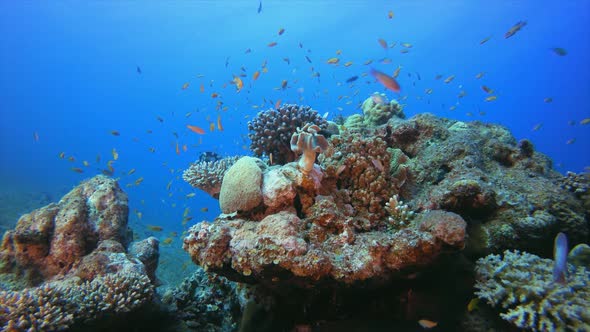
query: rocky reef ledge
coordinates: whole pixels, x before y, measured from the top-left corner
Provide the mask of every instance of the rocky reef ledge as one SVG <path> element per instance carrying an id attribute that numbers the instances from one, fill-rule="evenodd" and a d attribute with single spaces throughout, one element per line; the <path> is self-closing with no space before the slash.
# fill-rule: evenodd
<path id="1" fill-rule="evenodd" d="M 0 330 L 21 331 L 61 330 L 132 312 L 153 300 L 155 275 L 159 254 L 159 244 L 157 238 L 149 238 L 129 245 L 131 233 L 127 226 L 128 218 L 128 199 L 115 180 L 100 175 L 83 182 L 67 194 L 57 203 L 53 203 L 22 216 L 13 230 L 7 231 L 4 235 L 0 249 Z"/>

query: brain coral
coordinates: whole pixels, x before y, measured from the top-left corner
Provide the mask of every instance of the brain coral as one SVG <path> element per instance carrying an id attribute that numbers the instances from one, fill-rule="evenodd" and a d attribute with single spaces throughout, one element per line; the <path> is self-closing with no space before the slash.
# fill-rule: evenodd
<path id="1" fill-rule="evenodd" d="M 479 277 L 475 286 L 478 290 L 477 295 L 491 305 L 500 306 L 507 311 L 501 314 L 502 318 L 521 328 L 536 331 L 590 331 L 590 289 L 589 285 L 590 273 L 585 268 L 569 265 L 568 278 L 566 285 L 555 282 L 552 275 L 553 261 L 549 259 L 543 259 L 534 255 L 517 251 L 505 251 L 503 259 L 500 255 L 490 255 L 477 261 L 476 271 Z"/>
<path id="2" fill-rule="evenodd" d="M 295 153 L 291 151 L 290 144 L 291 137 L 298 127 L 302 127 L 308 123 L 315 124 L 323 130 L 327 129 L 327 121 L 319 115 L 317 111 L 308 106 L 302 106 L 291 104 L 283 104 L 278 110 L 270 109 L 259 112 L 253 120 L 248 122 L 249 136 L 251 143 L 250 148 L 256 156 L 270 155 L 272 153 L 274 161 L 279 164 L 283 164 L 294 161 L 296 157 Z"/>

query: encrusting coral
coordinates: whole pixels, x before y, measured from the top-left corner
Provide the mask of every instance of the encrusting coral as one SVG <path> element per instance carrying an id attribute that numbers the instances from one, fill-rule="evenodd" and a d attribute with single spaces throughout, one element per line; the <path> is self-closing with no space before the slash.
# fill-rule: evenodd
<path id="1" fill-rule="evenodd" d="M 323 130 L 327 128 L 328 124 L 326 120 L 315 110 L 308 106 L 301 106 L 293 104 L 283 104 L 277 109 L 270 109 L 259 112 L 255 118 L 248 122 L 249 137 L 251 141 L 250 148 L 256 157 L 260 157 L 264 155 L 270 156 L 272 154 L 274 163 L 283 164 L 294 161 L 296 157 L 295 153 L 291 151 L 290 142 L 292 134 L 296 132 L 296 128 L 300 128 L 309 123 L 314 124 Z"/>
<path id="2" fill-rule="evenodd" d="M 478 278 L 475 286 L 478 290 L 475 294 L 492 306 L 500 306 L 504 311 L 500 316 L 520 328 L 536 331 L 585 331 L 590 330 L 590 280 L 590 272 L 583 267 L 568 265 L 568 277 L 565 284 L 555 281 L 553 275 L 554 260 L 540 258 L 535 255 L 523 252 L 506 250 L 503 255 L 490 255 L 477 261 L 476 270 Z"/>

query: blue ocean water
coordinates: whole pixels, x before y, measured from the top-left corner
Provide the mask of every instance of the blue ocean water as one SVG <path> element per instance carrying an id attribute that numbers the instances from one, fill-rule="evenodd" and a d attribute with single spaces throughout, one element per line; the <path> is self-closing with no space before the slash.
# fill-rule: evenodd
<path id="1" fill-rule="evenodd" d="M 220 212 L 216 200 L 184 183 L 180 174 L 205 151 L 213 151 L 223 156 L 248 154 L 247 121 L 260 110 L 274 107 L 275 102 L 307 104 L 332 119 L 339 114 L 348 115 L 361 112 L 357 105 L 376 90 L 403 102 L 407 116 L 425 112 L 460 120 L 499 123 L 508 127 L 517 139 L 530 138 L 537 150 L 551 157 L 557 170 L 581 172 L 590 162 L 590 126 L 579 123 L 590 116 L 590 1 L 434 1 L 262 1 L 262 11 L 258 13 L 259 1 L 194 1 L 180 2 L 96 1 L 0 1 L 0 192 L 51 192 L 56 200 L 82 180 L 102 172 L 117 150 L 114 174 L 130 197 L 130 221 L 137 231 L 152 234 L 146 225 L 161 225 L 165 231 L 154 234 L 162 239 L 200 220 L 212 219 Z M 372 68 L 391 74 L 401 65 L 398 80 L 402 89 L 399 95 L 387 90 L 366 73 Z M 528 23 L 511 38 L 503 36 L 518 21 Z M 231 79 L 245 73 L 243 89 L 238 93 Z M 493 90 L 497 100 L 486 102 L 483 84 Z M 207 132 L 201 136 L 185 128 L 188 124 L 201 127 Z M 194 219 L 184 226 L 180 223 L 187 207 Z M 261 70 L 265 62 L 267 70 L 254 82 L 252 74 Z M 326 63 L 332 56 L 340 59 L 338 66 Z M 377 41 L 381 38 L 394 47 L 385 49 Z M 559 56 L 553 48 L 563 48 L 568 54 Z M 355 75 L 360 77 L 351 84 L 344 82 Z M 447 84 L 442 81 L 453 74 L 456 78 Z M 218 116 L 224 131 L 217 129 Z M 180 247 L 179 237 L 171 245 Z"/>

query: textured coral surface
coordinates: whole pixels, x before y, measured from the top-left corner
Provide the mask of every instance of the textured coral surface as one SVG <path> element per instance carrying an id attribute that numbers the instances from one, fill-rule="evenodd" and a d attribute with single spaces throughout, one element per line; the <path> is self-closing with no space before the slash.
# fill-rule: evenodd
<path id="1" fill-rule="evenodd" d="M 590 331 L 590 272 L 583 267 L 569 266 L 568 277 L 566 283 L 562 284 L 553 280 L 553 261 L 530 254 L 516 251 L 505 251 L 503 258 L 499 255 L 490 255 L 478 261 L 476 269 L 478 280 L 475 286 L 478 290 L 476 294 L 492 306 L 499 306 L 503 312 L 500 317 L 524 329 L 538 331 Z"/>

